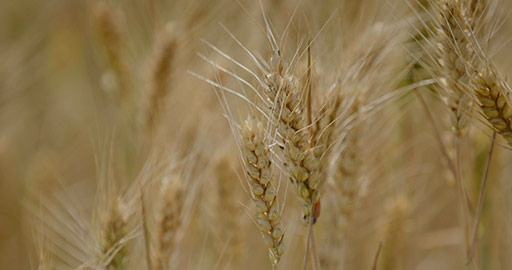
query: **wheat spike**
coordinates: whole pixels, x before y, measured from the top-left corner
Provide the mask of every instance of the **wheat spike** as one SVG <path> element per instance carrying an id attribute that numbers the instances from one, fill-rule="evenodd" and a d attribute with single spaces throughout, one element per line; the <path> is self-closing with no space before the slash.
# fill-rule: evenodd
<path id="1" fill-rule="evenodd" d="M 269 248 L 269 255 L 273 265 L 277 265 L 284 250 L 283 232 L 281 228 L 281 214 L 276 192 L 272 182 L 272 175 L 269 149 L 264 140 L 265 136 L 263 125 L 259 122 L 250 119 L 245 122 L 242 132 L 242 147 L 243 159 L 252 198 L 256 205 L 257 215 L 257 223 L 265 242 Z"/>
<path id="2" fill-rule="evenodd" d="M 383 231 L 384 234 L 383 239 L 384 246 L 381 261 L 380 261 L 382 269 L 389 270 L 395 270 L 405 269 L 404 264 L 404 257 L 399 255 L 403 253 L 406 246 L 407 238 L 406 234 L 409 224 L 409 200 L 403 196 L 398 196 L 397 198 L 393 199 L 386 212 L 385 218 L 388 220 Z"/>
<path id="3" fill-rule="evenodd" d="M 441 91 L 443 99 L 449 108 L 451 112 L 450 118 L 453 129 L 457 137 L 463 137 L 467 132 L 470 121 L 470 116 L 472 105 L 472 101 L 471 96 L 467 94 L 465 90 L 470 80 L 469 76 L 466 71 L 466 65 L 467 61 L 472 61 L 473 57 L 473 52 L 468 43 L 466 32 L 471 30 L 465 27 L 468 16 L 469 9 L 465 6 L 463 2 L 455 0 L 447 0 L 436 2 L 440 13 L 438 36 L 440 61 L 442 67 L 441 71 L 443 91 Z"/>
<path id="4" fill-rule="evenodd" d="M 318 200 L 318 188 L 320 183 L 319 174 L 321 151 L 313 146 L 311 135 L 305 115 L 305 106 L 301 99 L 304 89 L 297 77 L 284 72 L 283 62 L 279 54 L 275 54 L 270 61 L 273 71 L 265 76 L 265 82 L 268 87 L 265 92 L 273 104 L 272 113 L 278 125 L 278 131 L 284 140 L 284 154 L 289 175 L 298 195 L 302 200 L 304 205 L 303 210 L 305 219 L 308 223 L 311 216 L 312 207 Z"/>
<path id="5" fill-rule="evenodd" d="M 159 35 L 154 53 L 149 83 L 150 87 L 148 91 L 149 98 L 149 102 L 147 110 L 147 117 L 146 121 L 149 129 L 154 129 L 154 126 L 158 123 L 158 119 L 166 99 L 171 90 L 170 82 L 170 78 L 172 74 L 173 62 L 177 48 L 179 44 L 176 24 L 168 23 Z"/>
<path id="6" fill-rule="evenodd" d="M 123 35 L 122 24 L 119 18 L 119 14 L 120 10 L 112 3 L 98 2 L 95 8 L 95 22 L 97 34 L 110 68 L 112 69 L 116 79 L 116 90 L 121 102 L 120 103 L 126 102 L 130 95 L 129 69 L 126 57 L 126 41 Z"/>
<path id="7" fill-rule="evenodd" d="M 160 195 L 160 204 L 155 224 L 154 235 L 153 262 L 152 264 L 155 270 L 162 270 L 167 269 L 167 265 L 172 254 L 177 231 L 181 225 L 180 217 L 184 202 L 184 195 L 183 184 L 180 178 L 176 177 L 171 180 L 165 178 L 162 185 Z"/>
<path id="8" fill-rule="evenodd" d="M 510 89 L 505 81 L 500 79 L 501 78 L 493 66 L 488 65 L 481 73 L 476 74 L 474 81 L 475 88 L 475 94 L 479 102 L 479 105 L 485 117 L 495 130 L 497 132 L 512 146 L 512 110 L 510 98 Z"/>
<path id="9" fill-rule="evenodd" d="M 215 168 L 215 172 L 217 183 L 218 203 L 216 213 L 216 234 L 220 237 L 218 238 L 227 239 L 229 243 L 224 252 L 228 262 L 221 266 L 222 269 L 236 269 L 242 266 L 240 264 L 246 256 L 244 238 L 242 234 L 238 229 L 244 225 L 241 221 L 240 209 L 237 204 L 240 199 L 236 190 L 232 186 L 238 184 L 237 176 L 230 164 L 233 164 L 231 156 L 225 155 L 218 159 L 220 159 Z M 222 245 L 224 245 L 224 241 L 219 241 Z"/>
<path id="10" fill-rule="evenodd" d="M 339 228 L 346 233 L 347 227 L 353 217 L 356 200 L 359 190 L 359 186 L 360 170 L 362 162 L 361 153 L 360 131 L 365 129 L 358 125 L 345 132 L 348 133 L 347 134 L 343 142 L 344 147 L 337 161 L 336 166 L 335 176 L 339 191 L 339 203 L 340 211 L 338 221 Z M 353 116 L 357 119 L 360 113 L 359 109 L 360 109 L 359 103 L 357 100 L 351 105 L 352 107 L 349 116 Z"/>

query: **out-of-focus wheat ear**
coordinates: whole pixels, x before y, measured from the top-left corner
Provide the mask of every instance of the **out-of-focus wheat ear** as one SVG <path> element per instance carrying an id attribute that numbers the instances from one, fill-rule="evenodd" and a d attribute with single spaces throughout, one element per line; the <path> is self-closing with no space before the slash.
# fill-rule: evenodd
<path id="1" fill-rule="evenodd" d="M 226 153 L 219 161 L 215 168 L 215 173 L 217 180 L 218 203 L 216 212 L 217 226 L 216 234 L 230 242 L 225 246 L 224 256 L 228 262 L 224 265 L 219 266 L 223 269 L 239 269 L 246 256 L 245 251 L 246 246 L 244 242 L 243 231 L 239 229 L 242 227 L 240 208 L 236 205 L 242 200 L 237 196 L 241 193 L 232 187 L 238 184 L 238 177 L 232 164 L 235 164 L 235 160 Z M 220 241 L 222 245 L 226 244 L 222 241 Z"/>
<path id="2" fill-rule="evenodd" d="M 383 231 L 383 250 L 379 260 L 380 268 L 378 269 L 391 270 L 396 270 L 405 269 L 403 263 L 404 259 L 403 255 L 405 251 L 406 238 L 406 234 L 409 221 L 409 201 L 404 197 L 398 197 L 389 205 L 384 218 L 386 218 L 386 224 Z"/>
<path id="3" fill-rule="evenodd" d="M 127 54 L 126 39 L 124 35 L 123 25 L 120 16 L 120 10 L 114 3 L 101 1 L 96 3 L 94 7 L 94 24 L 97 35 L 110 69 L 111 69 L 115 79 L 114 89 L 119 98 L 119 103 L 122 104 L 128 102 L 131 95 L 131 89 L 129 69 L 127 61 Z"/>
<path id="4" fill-rule="evenodd" d="M 256 206 L 257 215 L 256 218 L 258 226 L 265 242 L 269 249 L 270 260 L 274 266 L 278 264 L 285 248 L 283 239 L 284 233 L 281 227 L 281 213 L 276 190 L 273 185 L 270 154 L 268 146 L 265 142 L 265 131 L 262 123 L 251 119 L 247 119 L 244 124 L 241 131 L 241 145 L 242 157 L 252 198 Z"/>
<path id="5" fill-rule="evenodd" d="M 157 40 L 153 54 L 151 66 L 150 70 L 149 87 L 147 91 L 148 98 L 148 102 L 146 110 L 146 125 L 149 130 L 153 130 L 157 124 L 167 97 L 171 90 L 171 83 L 170 79 L 172 75 L 173 63 L 178 45 L 179 45 L 179 36 L 176 23 L 168 23 L 158 35 Z"/>
<path id="6" fill-rule="evenodd" d="M 361 167 L 363 160 L 361 153 L 361 143 L 360 138 L 362 135 L 361 131 L 364 130 L 361 123 L 345 131 L 346 135 L 343 139 L 341 152 L 337 158 L 334 169 L 334 176 L 338 194 L 338 202 L 339 212 L 336 221 L 336 228 L 340 231 L 340 235 L 346 235 L 349 231 L 349 227 L 352 221 L 355 211 L 360 187 Z M 356 98 L 352 104 L 347 116 L 354 119 L 352 121 L 357 121 L 361 118 L 360 105 L 360 101 Z"/>
<path id="7" fill-rule="evenodd" d="M 162 270 L 167 269 L 170 258 L 173 252 L 177 232 L 181 224 L 181 220 L 180 218 L 185 199 L 184 184 L 179 176 L 170 179 L 164 178 L 160 190 L 159 207 L 157 211 L 156 216 L 153 238 L 153 245 L 152 250 L 153 254 L 152 265 L 155 270 Z"/>
<path id="8" fill-rule="evenodd" d="M 505 80 L 501 77 L 493 66 L 488 64 L 481 73 L 476 73 L 473 81 L 475 88 L 475 93 L 480 107 L 485 118 L 495 131 L 499 134 L 512 146 L 512 104 L 510 99 L 511 89 Z"/>
<path id="9" fill-rule="evenodd" d="M 129 227 L 129 216 L 122 202 L 121 198 L 118 197 L 112 201 L 104 213 L 100 213 L 100 230 L 99 234 L 100 254 L 99 261 L 104 265 L 106 270 L 119 270 L 126 269 L 128 258 L 128 249 L 126 241 L 127 237 L 130 232 Z"/>

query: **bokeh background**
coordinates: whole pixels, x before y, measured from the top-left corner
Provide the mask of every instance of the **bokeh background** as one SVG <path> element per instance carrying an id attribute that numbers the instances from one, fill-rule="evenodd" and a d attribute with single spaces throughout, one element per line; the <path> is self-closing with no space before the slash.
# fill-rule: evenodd
<path id="1" fill-rule="evenodd" d="M 141 122 L 138 111 L 143 111 L 152 57 L 158 34 L 167 25 L 178 25 L 188 20 L 185 36 L 179 45 L 172 66 L 172 90 L 165 98 L 158 136 L 161 148 L 167 148 L 169 152 L 201 152 L 198 164 L 189 166 L 198 171 L 199 194 L 208 194 L 216 185 L 215 179 L 229 178 L 234 204 L 222 206 L 220 202 L 226 195 L 221 189 L 214 197 L 196 195 L 194 215 L 188 234 L 196 235 L 185 239 L 182 248 L 188 269 L 215 269 L 216 257 L 224 245 L 221 229 L 209 225 L 215 218 L 239 220 L 236 226 L 246 238 L 246 247 L 240 249 L 245 261 L 262 261 L 246 269 L 260 269 L 268 266 L 264 245 L 242 206 L 250 203 L 236 175 L 239 169 L 235 144 L 211 86 L 191 75 L 188 70 L 210 77 L 212 69 L 197 56 L 197 52 L 209 53 L 202 38 L 235 56 L 244 54 L 221 28 L 222 23 L 252 50 L 259 51 L 265 59 L 269 54 L 268 44 L 259 27 L 262 23 L 259 1 L 203 0 L 122 0 L 105 2 L 88 0 L 4 0 L 0 2 L 0 269 L 37 269 L 42 224 L 37 215 L 50 215 L 46 203 L 36 200 L 62 191 L 77 204 L 76 208 L 90 214 L 95 206 L 98 183 L 106 160 L 114 160 L 114 177 L 121 187 L 133 182 L 146 163 L 135 145 L 140 138 L 127 121 Z M 385 191 L 365 204 L 370 217 L 360 219 L 367 232 L 355 249 L 368 251 L 366 257 L 360 257 L 365 268 L 374 254 L 384 225 L 374 217 L 384 213 L 379 204 L 392 193 L 388 190 L 407 190 L 404 203 L 399 196 L 392 195 L 391 203 L 406 204 L 409 227 L 404 232 L 399 267 L 386 269 L 462 269 L 450 262 L 463 257 L 457 247 L 456 202 L 442 178 L 447 174 L 437 169 L 443 166 L 427 121 L 417 102 L 413 100 L 405 103 L 401 116 L 394 121 L 402 130 L 402 138 L 396 131 L 391 134 L 397 144 L 407 144 L 410 148 L 393 150 L 405 154 L 392 163 L 419 169 L 404 179 L 388 179 L 375 187 Z M 388 23 L 392 19 L 414 21 L 406 0 L 338 0 L 314 1 L 271 0 L 262 1 L 268 15 L 278 30 L 282 30 L 298 6 L 289 40 L 292 44 L 309 31 L 321 33 L 316 50 L 323 63 L 329 63 L 331 57 L 377 22 Z M 499 147 L 492 170 L 488 204 L 490 209 L 483 223 L 487 228 L 486 269 L 510 269 L 512 262 L 507 254 L 511 247 L 510 198 L 512 183 L 512 156 L 505 147 Z M 124 59 L 127 89 L 131 89 L 133 103 L 120 114 L 116 99 L 119 83 L 102 46 L 101 33 L 102 8 L 104 4 L 114 6 L 111 16 L 118 22 L 121 40 L 118 48 Z M 497 33 L 494 58 L 504 74 L 512 75 L 512 49 L 509 38 L 512 33 L 512 20 L 504 16 Z M 479 179 L 488 145 L 489 131 L 482 131 L 481 126 L 474 128 L 470 142 L 475 146 L 465 153 L 475 161 L 464 163 L 469 178 Z M 283 269 L 295 269 L 302 259 L 293 252 L 294 243 L 299 243 L 298 236 L 290 242 L 290 254 L 285 260 Z M 441 119 L 444 112 L 440 103 L 432 98 L 432 109 Z M 511 1 L 500 1 L 504 11 L 512 8 Z M 300 223 L 294 220 L 288 228 L 292 232 Z M 218 207 L 230 212 L 224 217 Z M 319 239 L 329 239 L 328 235 L 320 233 Z M 404 31 L 414 32 L 404 23 Z M 203 258 L 195 262 L 189 258 Z"/>

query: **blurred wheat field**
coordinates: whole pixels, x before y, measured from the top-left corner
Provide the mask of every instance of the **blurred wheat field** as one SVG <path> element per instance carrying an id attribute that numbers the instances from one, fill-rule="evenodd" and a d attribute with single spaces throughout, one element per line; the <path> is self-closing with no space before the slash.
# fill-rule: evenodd
<path id="1" fill-rule="evenodd" d="M 151 269 L 357 269 L 380 270 L 480 269 L 512 269 L 512 215 L 510 211 L 512 187 L 512 89 L 508 83 L 512 61 L 510 1 L 498 0 L 259 0 L 145 0 L 43 0 L 0 1 L 0 269 Z"/>

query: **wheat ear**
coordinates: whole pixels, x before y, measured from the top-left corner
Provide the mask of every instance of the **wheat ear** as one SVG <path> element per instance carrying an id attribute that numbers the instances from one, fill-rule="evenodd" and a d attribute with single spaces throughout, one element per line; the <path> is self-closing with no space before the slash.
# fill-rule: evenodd
<path id="1" fill-rule="evenodd" d="M 386 213 L 386 218 L 388 219 L 384 234 L 384 246 L 381 259 L 382 269 L 404 269 L 403 263 L 404 259 L 400 254 L 403 254 L 406 241 L 406 233 L 408 220 L 409 202 L 406 197 L 397 197 Z"/>
<path id="2" fill-rule="evenodd" d="M 180 226 L 180 217 L 184 202 L 184 195 L 183 184 L 180 178 L 172 178 L 172 180 L 164 179 L 161 189 L 160 196 L 160 204 L 156 219 L 154 233 L 153 261 L 152 265 L 155 270 L 163 270 L 167 268 L 167 265 L 172 254 L 176 233 Z"/>
<path id="3" fill-rule="evenodd" d="M 223 269 L 236 269 L 240 267 L 240 263 L 244 260 L 246 254 L 243 234 L 244 233 L 237 229 L 243 226 L 240 216 L 240 210 L 238 206 L 240 199 L 237 192 L 233 187 L 234 185 L 238 184 L 237 175 L 235 172 L 236 168 L 232 168 L 230 164 L 233 164 L 231 156 L 226 154 L 219 158 L 219 162 L 215 167 L 215 174 L 217 181 L 217 191 L 219 199 L 216 212 L 216 234 L 223 239 L 229 239 L 229 244 L 225 248 L 224 255 L 229 261 L 219 267 Z M 224 244 L 223 240 L 217 242 Z"/>
<path id="4" fill-rule="evenodd" d="M 304 90 L 298 79 L 291 74 L 287 74 L 284 70 L 283 63 L 280 55 L 276 53 L 270 60 L 273 71 L 264 78 L 267 85 L 266 93 L 273 104 L 272 113 L 278 125 L 278 132 L 284 140 L 284 154 L 289 175 L 298 195 L 302 200 L 304 205 L 303 210 L 305 219 L 308 223 L 312 215 L 311 211 L 314 205 L 318 200 L 318 189 L 320 182 L 319 171 L 321 154 L 311 141 L 311 134 L 309 130 L 306 117 L 304 116 L 305 106 L 301 100 Z"/>
<path id="5" fill-rule="evenodd" d="M 510 90 L 506 82 L 502 81 L 494 67 L 487 66 L 483 72 L 476 75 L 474 82 L 476 88 L 475 91 L 476 96 L 479 102 L 479 105 L 487 121 L 491 124 L 495 131 L 502 135 L 505 140 L 512 146 L 512 110 L 510 98 Z"/>
<path id="6" fill-rule="evenodd" d="M 273 266 L 277 265 L 284 250 L 283 232 L 280 224 L 281 214 L 278 201 L 276 195 L 276 191 L 272 184 L 272 177 L 270 155 L 268 147 L 265 143 L 265 135 L 263 125 L 259 122 L 250 119 L 245 122 L 242 132 L 242 147 L 243 159 L 252 198 L 256 205 L 258 226 L 262 234 L 263 238 L 269 249 L 269 255 Z"/>
<path id="7" fill-rule="evenodd" d="M 129 70 L 126 55 L 126 41 L 122 29 L 122 24 L 119 19 L 119 10 L 111 3 L 99 2 L 95 7 L 95 22 L 97 34 L 110 68 L 112 69 L 117 81 L 117 89 L 121 103 L 126 102 L 130 95 L 129 82 Z"/>
<path id="8" fill-rule="evenodd" d="M 344 233 L 348 233 L 347 228 L 353 218 L 359 192 L 359 182 L 361 163 L 360 151 L 361 144 L 360 146 L 359 134 L 350 132 L 345 139 L 345 147 L 338 160 L 336 171 L 336 177 L 339 190 L 339 204 L 340 210 L 337 222 L 338 229 Z"/>
<path id="9" fill-rule="evenodd" d="M 150 76 L 150 89 L 148 90 L 149 100 L 147 111 L 147 117 L 146 121 L 149 129 L 152 130 L 157 123 L 167 96 L 171 92 L 170 79 L 172 72 L 173 62 L 179 42 L 178 41 L 178 35 L 176 25 L 169 22 L 159 35 L 154 53 Z"/>
<path id="10" fill-rule="evenodd" d="M 475 27 L 476 20 L 471 19 L 474 12 L 471 8 L 477 8 L 467 1 L 449 0 L 434 2 L 439 12 L 439 29 L 438 33 L 441 69 L 439 70 L 442 75 L 441 84 L 444 91 L 440 91 L 444 100 L 451 112 L 450 115 L 452 125 L 455 135 L 455 176 L 463 213 L 466 249 L 469 250 L 469 236 L 470 216 L 468 204 L 469 200 L 462 181 L 461 162 L 461 139 L 467 132 L 469 126 L 472 107 L 472 99 L 466 90 L 470 82 L 471 78 L 466 67 L 469 65 L 476 66 L 473 48 L 469 46 L 468 33 L 472 32 Z"/>
<path id="11" fill-rule="evenodd" d="M 473 57 L 472 49 L 468 45 L 468 41 L 464 32 L 468 30 L 464 27 L 468 9 L 459 1 L 450 0 L 436 2 L 440 13 L 438 36 L 440 60 L 439 61 L 442 67 L 441 72 L 443 77 L 441 81 L 443 88 L 442 95 L 443 99 L 451 111 L 450 117 L 453 129 L 457 137 L 460 138 L 466 134 L 468 129 L 472 104 L 471 96 L 467 94 L 465 90 L 470 80 L 466 70 L 466 61 L 470 61 Z"/>

